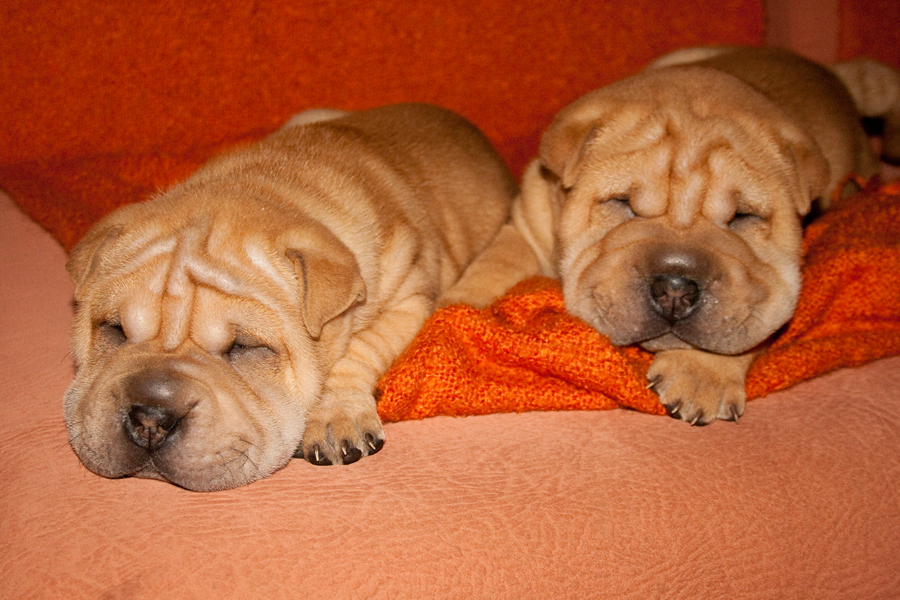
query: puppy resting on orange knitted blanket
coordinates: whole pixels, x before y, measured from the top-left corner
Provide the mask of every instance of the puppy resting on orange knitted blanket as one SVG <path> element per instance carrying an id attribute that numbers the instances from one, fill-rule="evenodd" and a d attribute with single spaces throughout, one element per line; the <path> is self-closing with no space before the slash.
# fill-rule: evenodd
<path id="1" fill-rule="evenodd" d="M 782 50 L 741 48 L 694 48 L 664 57 L 640 74 L 584 96 L 562 111 L 542 138 L 540 157 L 528 167 L 511 225 L 457 286 L 461 296 L 505 268 L 513 280 L 530 271 L 561 278 L 565 308 L 619 346 L 637 344 L 655 355 L 645 374 L 668 412 L 692 424 L 709 424 L 717 418 L 737 421 L 744 411 L 746 373 L 768 340 L 793 316 L 801 290 L 801 220 L 818 200 L 824 207 L 849 172 L 867 178 L 877 172 L 878 162 L 859 123 L 859 113 L 888 119 L 886 150 L 890 158 L 900 159 L 900 110 L 900 74 L 872 61 L 857 61 L 827 69 Z"/>

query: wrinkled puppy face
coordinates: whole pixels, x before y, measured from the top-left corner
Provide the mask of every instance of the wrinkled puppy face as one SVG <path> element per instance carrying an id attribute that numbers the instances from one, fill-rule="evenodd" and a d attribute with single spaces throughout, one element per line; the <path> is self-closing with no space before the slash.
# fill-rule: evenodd
<path id="1" fill-rule="evenodd" d="M 288 462 L 302 437 L 307 411 L 321 389 L 324 364 L 318 346 L 305 327 L 302 276 L 295 261 L 278 248 L 278 236 L 264 223 L 253 224 L 253 212 L 240 204 L 228 208 L 222 200 L 210 214 L 159 201 L 124 208 L 97 226 L 73 253 L 69 266 L 77 285 L 73 345 L 77 374 L 65 397 L 65 414 L 71 445 L 88 469 L 106 477 L 135 476 L 162 479 L 189 489 L 203 491 L 231 488 L 265 477 Z"/>
<path id="2" fill-rule="evenodd" d="M 742 354 L 760 343 L 785 323 L 794 310 L 800 287 L 800 218 L 827 178 L 827 167 L 814 144 L 780 114 L 777 107 L 731 77 L 704 69 L 676 69 L 661 71 L 602 90 L 563 111 L 542 140 L 542 162 L 558 178 L 560 269 L 568 309 L 619 345 L 638 343 L 652 351 L 689 347 L 722 354 Z"/>

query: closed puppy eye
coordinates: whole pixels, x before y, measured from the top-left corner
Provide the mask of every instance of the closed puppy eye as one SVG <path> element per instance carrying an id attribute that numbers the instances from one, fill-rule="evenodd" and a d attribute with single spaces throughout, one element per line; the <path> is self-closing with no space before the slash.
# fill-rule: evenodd
<path id="1" fill-rule="evenodd" d="M 616 194 L 604 200 L 604 202 L 616 202 L 628 206 L 630 209 L 630 204 L 631 200 L 630 195 L 626 194 Z"/>
<path id="2" fill-rule="evenodd" d="M 630 194 L 624 193 L 622 194 L 616 194 L 601 200 L 599 205 L 604 205 L 620 211 L 624 209 L 626 211 L 629 218 L 636 216 L 631 205 L 631 198 Z"/>
<path id="3" fill-rule="evenodd" d="M 126 343 L 128 339 L 121 324 L 114 321 L 101 321 L 97 327 L 97 332 L 104 342 L 112 346 L 118 346 Z"/>
<path id="4" fill-rule="evenodd" d="M 735 213 L 726 225 L 732 229 L 763 224 L 767 221 L 766 217 L 761 214 L 757 207 L 739 190 L 732 191 L 732 198 L 735 203 L 736 208 Z"/>
<path id="5" fill-rule="evenodd" d="M 741 227 L 760 224 L 765 222 L 765 220 L 762 216 L 749 212 L 739 212 L 741 211 L 735 213 L 735 214 L 728 223 L 728 226 L 733 229 Z"/>
<path id="6" fill-rule="evenodd" d="M 244 358 L 270 356 L 276 354 L 273 349 L 260 340 L 249 336 L 238 336 L 233 341 L 224 354 L 230 360 L 234 360 Z"/>

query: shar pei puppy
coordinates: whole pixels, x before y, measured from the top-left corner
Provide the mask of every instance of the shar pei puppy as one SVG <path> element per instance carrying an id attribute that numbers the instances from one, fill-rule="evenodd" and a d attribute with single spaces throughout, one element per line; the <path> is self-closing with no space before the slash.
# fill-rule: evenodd
<path id="1" fill-rule="evenodd" d="M 638 74 L 585 95 L 561 111 L 543 135 L 539 157 L 527 168 L 511 221 L 470 271 L 487 275 L 507 270 L 510 282 L 537 271 L 561 279 L 567 310 L 619 345 L 638 344 L 656 354 L 647 377 L 670 414 L 698 426 L 719 419 L 737 421 L 745 408 L 745 378 L 749 365 L 768 339 L 792 317 L 800 293 L 802 222 L 818 204 L 823 209 L 849 172 L 869 178 L 880 166 L 860 121 L 861 114 L 885 119 L 884 156 L 900 161 L 900 74 L 878 62 L 859 60 L 837 65 L 831 70 L 783 50 L 732 47 L 686 49 L 665 57 Z"/>
<path id="2" fill-rule="evenodd" d="M 351 113 L 318 110 L 300 115 L 270 137 L 213 159 L 184 182 L 149 201 L 120 208 L 95 225 L 70 255 L 67 267 L 76 285 L 72 344 L 77 373 L 63 400 L 71 445 L 88 470 L 107 477 L 133 476 L 160 479 L 196 491 L 233 488 L 272 474 L 296 455 L 316 464 L 347 464 L 379 451 L 385 438 L 373 395 L 377 380 L 418 331 L 438 300 L 506 221 L 517 184 L 485 137 L 465 119 L 437 107 L 410 103 Z"/>

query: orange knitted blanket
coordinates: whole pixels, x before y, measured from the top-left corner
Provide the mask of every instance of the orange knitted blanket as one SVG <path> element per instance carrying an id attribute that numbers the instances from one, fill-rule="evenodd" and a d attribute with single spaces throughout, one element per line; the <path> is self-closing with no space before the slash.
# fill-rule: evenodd
<path id="1" fill-rule="evenodd" d="M 552 279 L 536 278 L 521 283 L 483 311 L 458 304 L 438 311 L 380 382 L 379 413 L 387 422 L 441 415 L 459 416 L 536 410 L 607 409 L 622 407 L 655 414 L 666 413 L 654 393 L 646 388 L 646 373 L 653 355 L 635 347 L 616 348 L 587 324 L 566 314 L 559 285 Z M 795 316 L 751 367 L 746 385 L 748 398 L 756 398 L 839 368 L 858 366 L 876 359 L 900 353 L 900 181 L 882 186 L 873 180 L 860 194 L 840 202 L 805 231 L 803 288 Z"/>

